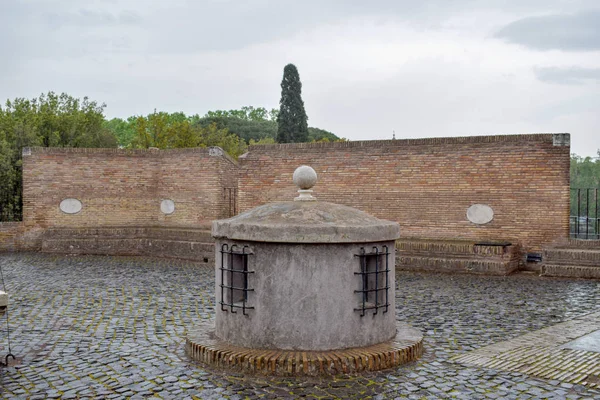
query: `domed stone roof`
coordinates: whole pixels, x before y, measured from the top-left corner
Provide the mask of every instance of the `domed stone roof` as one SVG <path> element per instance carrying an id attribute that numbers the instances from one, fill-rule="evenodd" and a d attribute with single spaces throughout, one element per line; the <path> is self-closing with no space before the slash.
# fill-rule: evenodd
<path id="1" fill-rule="evenodd" d="M 313 201 L 291 201 L 266 204 L 228 219 L 213 221 L 212 232 L 213 237 L 225 237 L 230 239 L 266 242 L 301 243 L 339 243 L 368 242 L 392 240 L 399 238 L 399 225 L 394 222 L 379 219 L 354 208 L 327 202 Z"/>

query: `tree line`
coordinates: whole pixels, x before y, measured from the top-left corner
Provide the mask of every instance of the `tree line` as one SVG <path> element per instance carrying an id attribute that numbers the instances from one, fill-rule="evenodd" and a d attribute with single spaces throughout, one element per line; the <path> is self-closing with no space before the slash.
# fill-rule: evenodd
<path id="1" fill-rule="evenodd" d="M 156 111 L 144 116 L 131 116 L 125 119 L 115 118 L 108 120 L 104 117 L 105 104 L 100 104 L 86 97 L 78 99 L 64 93 L 59 95 L 50 92 L 33 99 L 19 98 L 7 101 L 4 107 L 0 106 L 0 221 L 19 221 L 22 217 L 22 163 L 21 156 L 23 147 L 67 147 L 176 148 L 218 146 L 234 157 L 244 154 L 248 145 L 259 144 L 347 140 L 325 130 L 308 126 L 308 120 L 301 94 L 302 86 L 297 68 L 292 63 L 284 67 L 279 110 L 248 106 L 237 110 L 222 110 L 210 111 L 203 115 L 187 115 L 182 112 L 169 113 Z M 573 154 L 571 158 L 571 188 L 600 188 L 600 159 L 583 158 Z"/>
<path id="2" fill-rule="evenodd" d="M 103 125 L 107 130 L 113 133 L 119 146 L 123 148 L 146 148 L 151 147 L 168 148 L 220 146 L 234 158 L 244 153 L 248 145 L 257 144 L 286 143 L 286 141 L 278 141 L 277 135 L 278 129 L 277 117 L 279 112 L 275 109 L 268 110 L 262 107 L 247 106 L 237 110 L 220 110 L 210 111 L 201 117 L 197 114 L 189 116 L 181 112 L 172 113 L 160 112 L 155 111 L 147 116 L 134 116 L 126 119 L 116 118 L 105 121 Z M 308 134 L 304 142 L 345 140 L 328 131 L 308 126 Z"/>
<path id="3" fill-rule="evenodd" d="M 45 147 L 140 148 L 156 147 L 163 149 L 174 148 L 219 146 L 233 157 L 243 154 L 249 144 L 260 144 L 277 143 L 277 122 L 278 110 L 250 106 L 235 110 L 223 110 L 209 111 L 203 116 L 186 114 L 182 112 L 171 113 L 156 111 L 144 116 L 132 116 L 124 119 L 118 118 L 106 119 L 104 112 L 106 105 L 93 101 L 86 97 L 79 99 L 64 93 L 60 95 L 50 92 L 33 99 L 17 98 L 6 102 L 4 106 L 0 106 L 0 221 L 17 221 L 22 219 L 22 165 L 21 156 L 23 148 L 37 146 Z M 308 128 L 309 133 L 305 141 L 333 141 L 342 140 L 330 132 L 316 128 Z"/>
<path id="4" fill-rule="evenodd" d="M 600 191 L 600 150 L 598 150 L 597 157 L 582 157 L 575 154 L 571 154 L 570 177 L 571 188 L 570 201 L 571 216 L 597 218 L 600 214 L 600 199 L 598 195 Z M 597 233 L 597 223 L 594 219 L 591 223 L 594 227 L 591 233 Z M 572 218 L 570 223 L 575 224 L 576 219 Z M 585 230 L 588 228 L 588 224 L 584 223 Z M 571 226 L 572 234 L 575 227 Z"/>
<path id="5" fill-rule="evenodd" d="M 197 114 L 187 115 L 182 112 L 171 113 L 155 111 L 145 116 L 131 116 L 125 119 L 115 118 L 108 120 L 104 117 L 105 104 L 100 104 L 87 98 L 77 99 L 65 93 L 58 95 L 51 91 L 33 99 L 19 98 L 7 101 L 4 107 L 0 106 L 0 221 L 13 221 L 22 219 L 22 148 L 35 146 L 52 147 L 96 147 L 147 148 L 154 147 L 163 149 L 177 148 L 219 146 L 233 157 L 237 157 L 245 152 L 248 145 L 255 144 L 344 140 L 323 129 L 308 127 L 306 114 L 301 96 L 301 83 L 297 68 L 291 63 L 285 66 L 281 87 L 280 110 L 249 106 L 236 110 L 223 110 L 209 111 L 202 117 Z"/>
<path id="6" fill-rule="evenodd" d="M 600 150 L 598 150 L 597 157 L 582 157 L 575 154 L 571 154 L 570 176 L 571 188 L 596 188 L 600 189 Z"/>

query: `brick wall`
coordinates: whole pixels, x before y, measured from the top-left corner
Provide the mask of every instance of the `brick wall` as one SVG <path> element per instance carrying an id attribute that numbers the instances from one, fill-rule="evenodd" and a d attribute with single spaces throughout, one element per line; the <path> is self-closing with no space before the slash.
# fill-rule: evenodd
<path id="1" fill-rule="evenodd" d="M 236 163 L 218 148 L 206 148 L 162 150 L 81 149 L 53 148 L 33 148 L 24 150 L 23 164 L 24 200 L 24 224 L 27 229 L 61 227 L 144 226 L 171 226 L 196 227 L 207 226 L 211 220 L 224 217 L 225 213 L 222 199 L 225 180 L 237 179 L 227 176 L 235 173 Z M 65 214 L 58 207 L 64 198 L 74 198 L 83 202 L 83 209 L 77 214 Z M 169 215 L 162 214 L 160 204 L 163 199 L 174 200 L 175 212 Z"/>
<path id="2" fill-rule="evenodd" d="M 24 151 L 24 219 L 22 227 L 6 226 L 0 240 L 14 247 L 15 235 L 20 236 L 24 248 L 39 248 L 38 236 L 48 228 L 73 228 L 126 226 L 207 227 L 212 220 L 229 216 L 235 211 L 244 211 L 270 201 L 290 200 L 297 195 L 291 177 L 295 168 L 303 163 L 313 166 L 320 176 L 314 194 L 321 200 L 344 204 L 362 209 L 379 217 L 399 221 L 403 238 L 487 240 L 507 240 L 521 244 L 526 251 L 539 251 L 543 245 L 568 236 L 569 194 L 569 156 L 568 135 L 537 134 L 400 140 L 252 146 L 240 160 L 239 166 L 218 148 L 204 149 L 147 150 L 34 148 Z M 466 209 L 476 203 L 488 204 L 494 211 L 494 219 L 486 225 L 475 225 L 466 219 Z M 83 211 L 71 216 L 60 211 L 59 204 L 64 198 L 76 198 L 83 202 Z M 174 200 L 176 212 L 170 215 L 161 214 L 160 203 L 164 198 Z"/>
<path id="3" fill-rule="evenodd" d="M 14 251 L 19 249 L 19 240 L 20 236 L 23 232 L 23 226 L 22 222 L 0 222 L 0 251 Z"/>
<path id="4" fill-rule="evenodd" d="M 319 199 L 348 205 L 364 210 L 378 217 L 398 221 L 403 237 L 480 240 L 508 240 L 519 243 L 528 251 L 539 251 L 543 245 L 568 235 L 570 149 L 567 134 L 535 134 L 531 135 L 516 135 L 350 142 L 251 146 L 246 155 L 240 157 L 239 194 L 239 209 L 243 211 L 271 201 L 290 200 L 296 195 L 291 175 L 297 166 L 307 164 L 314 167 L 319 176 L 314 195 Z M 494 219 L 486 225 L 474 225 L 466 217 L 467 208 L 476 203 L 488 204 L 494 211 Z"/>

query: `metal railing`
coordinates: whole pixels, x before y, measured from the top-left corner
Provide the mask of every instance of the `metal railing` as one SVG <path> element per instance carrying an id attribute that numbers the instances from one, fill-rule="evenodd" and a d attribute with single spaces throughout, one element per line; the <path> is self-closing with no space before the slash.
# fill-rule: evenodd
<path id="1" fill-rule="evenodd" d="M 223 190 L 223 198 L 225 209 L 225 217 L 228 218 L 235 216 L 238 212 L 237 207 L 237 203 L 238 189 L 231 187 L 224 187 Z"/>
<path id="2" fill-rule="evenodd" d="M 571 206 L 570 221 L 570 237 L 580 239 L 600 239 L 600 201 L 598 188 L 575 188 L 571 190 L 570 202 Z"/>

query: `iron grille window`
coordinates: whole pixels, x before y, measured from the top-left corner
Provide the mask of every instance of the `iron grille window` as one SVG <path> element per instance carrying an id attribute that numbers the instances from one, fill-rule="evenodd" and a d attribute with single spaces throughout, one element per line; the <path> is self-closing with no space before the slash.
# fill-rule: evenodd
<path id="1" fill-rule="evenodd" d="M 355 291 L 359 296 L 359 307 L 354 309 L 361 312 L 361 317 L 365 315 L 367 310 L 374 310 L 373 315 L 378 314 L 378 310 L 384 308 L 383 313 L 388 312 L 389 302 L 389 264 L 388 259 L 390 254 L 387 246 L 382 246 L 381 252 L 375 245 L 369 253 L 366 252 L 365 248 L 361 248 L 360 253 L 355 255 L 360 259 L 360 272 L 355 272 L 355 275 L 360 275 L 360 289 Z"/>
<path id="2" fill-rule="evenodd" d="M 248 292 L 255 290 L 248 287 L 248 275 L 255 272 L 248 270 L 248 256 L 252 254 L 248 250 L 248 246 L 244 246 L 240 251 L 238 245 L 233 245 L 223 244 L 220 251 L 221 255 L 221 264 L 220 269 L 221 273 L 220 296 L 221 311 L 229 311 L 232 313 L 238 313 L 234 310 L 241 307 L 243 315 L 248 315 L 245 310 L 255 309 L 247 305 L 248 299 Z"/>

